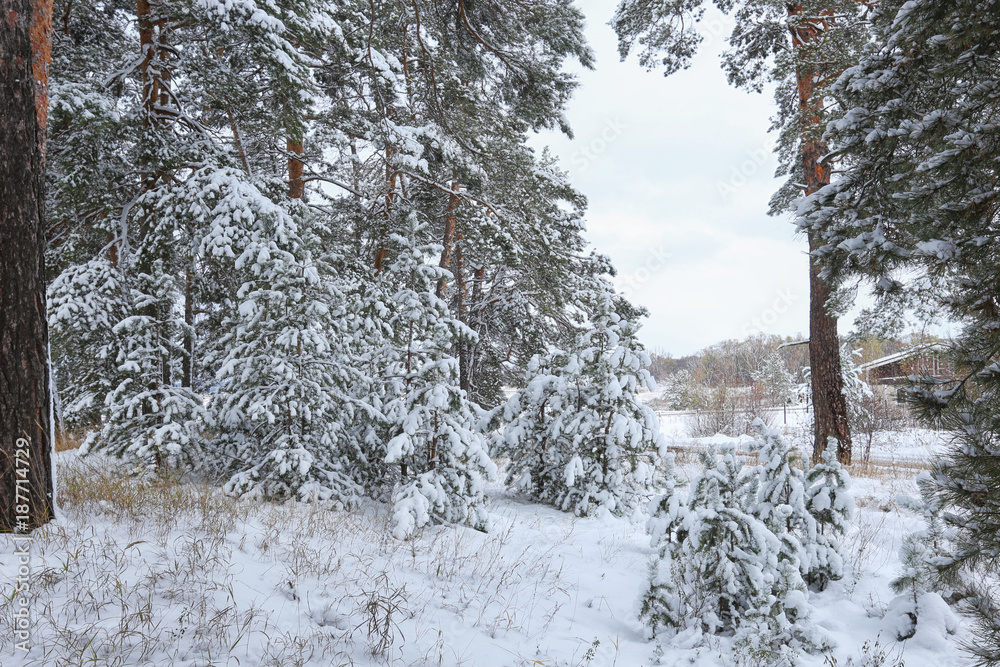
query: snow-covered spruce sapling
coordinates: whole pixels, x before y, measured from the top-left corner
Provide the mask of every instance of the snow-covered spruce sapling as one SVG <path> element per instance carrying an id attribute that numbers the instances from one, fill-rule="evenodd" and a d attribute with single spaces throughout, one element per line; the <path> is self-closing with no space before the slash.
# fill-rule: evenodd
<path id="1" fill-rule="evenodd" d="M 651 584 L 641 601 L 641 617 L 656 633 L 664 630 L 674 633 L 687 630 L 696 634 L 735 634 L 749 641 L 752 634 L 764 639 L 753 639 L 755 646 L 780 654 L 782 645 L 808 648 L 812 647 L 803 624 L 808 611 L 802 580 L 793 564 L 779 561 L 780 541 L 750 510 L 756 499 L 759 478 L 756 469 L 746 469 L 734 443 L 726 443 L 717 454 L 714 447 L 702 453 L 703 472 L 693 483 L 685 505 L 662 499 L 648 524 L 661 557 L 653 566 Z"/>
<path id="2" fill-rule="evenodd" d="M 128 279 L 119 266 L 103 256 L 65 269 L 52 280 L 47 290 L 48 322 L 52 349 L 54 382 L 58 401 L 57 416 L 63 428 L 85 432 L 99 428 L 105 411 L 105 399 L 127 376 L 119 371 L 116 348 L 120 343 L 113 330 L 132 308 L 126 287 Z"/>
<path id="3" fill-rule="evenodd" d="M 398 463 L 405 472 L 393 497 L 392 532 L 397 537 L 402 538 L 430 522 L 464 523 L 482 531 L 488 527 L 484 482 L 496 478 L 496 466 L 489 457 L 485 440 L 477 425 L 481 411 L 459 386 L 458 364 L 451 351 L 457 337 L 475 337 L 474 333 L 450 315 L 446 303 L 435 295 L 436 284 L 450 274 L 426 260 L 440 247 L 415 245 L 415 238 L 421 228 L 411 214 L 409 235 L 392 235 L 391 240 L 398 248 L 398 256 L 388 270 L 400 284 L 390 303 L 389 325 L 395 336 L 386 350 L 386 393 L 383 411 L 389 428 L 385 463 Z"/>
<path id="4" fill-rule="evenodd" d="M 344 429 L 351 421 L 354 404 L 348 389 L 360 382 L 344 348 L 345 300 L 329 256 L 325 256 L 318 238 L 320 221 L 301 209 L 295 219 L 250 186 L 244 184 L 242 201 L 250 202 L 243 214 L 231 216 L 231 229 L 219 229 L 210 243 L 218 251 L 220 244 L 235 256 L 234 267 L 243 281 L 222 327 L 228 331 L 219 341 L 216 355 L 208 360 L 216 366 L 219 386 L 212 403 L 220 429 L 212 446 L 227 480 L 226 491 L 242 496 L 351 504 L 363 493 L 353 477 L 351 458 L 352 444 Z"/>
<path id="5" fill-rule="evenodd" d="M 759 467 L 757 467 L 759 479 L 755 502 L 750 510 L 780 540 L 779 560 L 797 568 L 804 580 L 810 580 L 812 569 L 812 555 L 818 536 L 817 522 L 807 507 L 805 473 L 793 462 L 793 450 L 779 432 L 769 428 L 759 419 L 753 425 L 760 439 L 751 446 L 758 452 Z"/>
<path id="6" fill-rule="evenodd" d="M 849 527 L 855 509 L 850 477 L 837 458 L 837 444 L 832 438 L 820 461 L 811 465 L 805 474 L 806 490 L 806 508 L 815 520 L 817 529 L 816 540 L 806 545 L 810 565 L 807 576 L 807 584 L 821 591 L 830 581 L 842 579 L 844 572 L 844 564 L 840 539 Z"/>
<path id="7" fill-rule="evenodd" d="M 187 470 L 200 467 L 203 462 L 203 429 L 213 424 L 212 417 L 204 407 L 200 396 L 190 387 L 173 382 L 171 373 L 177 369 L 171 360 L 180 356 L 181 330 L 174 308 L 177 298 L 176 282 L 159 259 L 148 265 L 148 273 L 140 272 L 129 295 L 130 308 L 122 319 L 112 327 L 113 339 L 104 350 L 113 356 L 119 382 L 104 398 L 106 420 L 101 430 L 90 432 L 81 449 L 82 453 L 98 450 L 135 462 L 150 472 L 161 472 L 167 469 Z"/>
<path id="8" fill-rule="evenodd" d="M 925 521 L 925 529 L 907 535 L 900 548 L 901 572 L 891 583 L 892 590 L 899 596 L 890 603 L 887 615 L 899 641 L 911 638 L 916 632 L 922 611 L 931 610 L 939 616 L 943 615 L 948 633 L 954 633 L 958 627 L 953 616 L 941 596 L 949 597 L 952 592 L 941 572 L 941 566 L 952 562 L 947 555 L 950 548 L 947 527 L 942 517 L 944 506 L 943 500 L 930 473 L 924 470 L 916 479 L 920 495 L 919 499 L 903 495 L 896 496 L 898 505 L 917 514 Z"/>
<path id="9" fill-rule="evenodd" d="M 758 451 L 760 480 L 755 513 L 781 541 L 780 559 L 796 565 L 804 581 L 814 589 L 821 590 L 832 580 L 843 577 L 843 561 L 837 536 L 843 534 L 853 512 L 853 498 L 849 492 L 850 484 L 847 474 L 836 459 L 835 450 L 828 449 L 822 461 L 804 472 L 794 461 L 798 454 L 778 432 L 759 422 L 755 426 L 761 439 L 752 446 Z"/>
<path id="10" fill-rule="evenodd" d="M 510 458 L 507 483 L 533 498 L 579 515 L 589 515 L 601 509 L 620 516 L 631 514 L 647 501 L 661 475 L 666 444 L 655 413 L 638 399 L 639 388 L 656 389 L 648 369 L 651 360 L 637 339 L 638 323 L 618 313 L 611 291 L 602 289 L 593 303 L 589 330 L 579 335 L 571 352 L 555 351 L 532 359 L 527 369 L 526 387 L 515 393 L 501 409 L 508 426 L 496 442 L 496 453 Z"/>

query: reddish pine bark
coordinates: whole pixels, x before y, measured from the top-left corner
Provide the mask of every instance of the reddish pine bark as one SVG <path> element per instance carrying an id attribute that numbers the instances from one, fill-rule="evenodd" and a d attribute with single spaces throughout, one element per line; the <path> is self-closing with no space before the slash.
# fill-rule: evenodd
<path id="1" fill-rule="evenodd" d="M 814 261 L 810 261 L 810 332 L 809 345 L 812 393 L 814 410 L 814 437 L 813 460 L 819 460 L 826 449 L 830 436 L 838 439 L 837 458 L 843 464 L 850 464 L 852 456 L 852 443 L 843 388 L 839 338 L 837 332 L 837 318 L 830 315 L 827 309 L 827 303 L 833 291 L 831 285 L 820 276 L 821 267 Z M 806 194 L 810 194 L 830 183 L 830 169 L 821 161 L 828 148 L 818 137 L 817 127 L 822 121 L 821 99 L 816 99 L 815 91 L 821 72 L 800 66 L 796 72 L 796 79 L 799 107 L 804 119 L 802 155 Z M 791 28 L 793 48 L 802 48 L 819 37 L 826 26 L 826 17 L 820 17 Z M 803 11 L 800 5 L 789 5 L 788 14 L 791 19 L 797 19 Z M 808 236 L 810 253 L 817 248 L 817 238 L 810 232 Z"/>
<path id="2" fill-rule="evenodd" d="M 52 0 L 32 0 L 32 15 L 30 33 L 32 48 L 32 69 L 35 82 L 35 106 L 38 125 L 42 129 L 43 137 L 47 126 L 48 88 L 48 79 L 51 56 L 53 5 Z"/>
<path id="3" fill-rule="evenodd" d="M 47 522 L 53 517 L 53 497 L 50 389 L 44 275 L 44 133 L 46 102 L 38 99 L 46 85 L 51 21 L 51 2 L 46 0 L 0 0 L 0 235 L 5 245 L 0 257 L 0 480 L 0 532 L 26 532 Z"/>
<path id="4" fill-rule="evenodd" d="M 456 219 L 456 211 L 460 200 L 458 194 L 460 187 L 458 181 L 453 181 L 452 188 L 452 193 L 449 197 L 445 219 L 445 224 L 443 240 L 443 249 L 439 267 L 446 269 L 450 269 L 452 251 L 452 247 L 454 239 Z M 447 280 L 442 280 L 438 283 L 437 290 L 437 296 L 443 299 L 447 291 Z"/>
<path id="5" fill-rule="evenodd" d="M 144 124 L 147 128 L 154 123 L 155 113 L 155 104 L 160 95 L 159 86 L 159 78 L 152 74 L 152 65 L 156 50 L 153 42 L 154 34 L 154 24 L 149 0 L 137 0 L 137 19 L 140 41 L 140 51 L 142 58 L 140 69 L 142 77 L 144 118 Z"/>
<path id="6" fill-rule="evenodd" d="M 294 141 L 288 138 L 287 143 L 287 149 L 290 155 L 288 159 L 289 187 L 289 196 L 294 199 L 303 199 L 305 190 L 304 179 L 304 164 L 300 158 L 296 157 L 303 155 L 303 143 L 300 141 Z"/>

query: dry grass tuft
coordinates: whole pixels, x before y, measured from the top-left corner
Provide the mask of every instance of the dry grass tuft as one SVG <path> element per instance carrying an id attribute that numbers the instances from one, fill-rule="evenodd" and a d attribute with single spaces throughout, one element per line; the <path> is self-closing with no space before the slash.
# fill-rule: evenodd
<path id="1" fill-rule="evenodd" d="M 857 478 L 867 478 L 885 482 L 890 481 L 909 480 L 914 478 L 921 472 L 932 468 L 932 463 L 915 459 L 900 461 L 885 460 L 874 457 L 866 461 L 855 462 L 846 468 L 851 476 Z"/>
<path id="2" fill-rule="evenodd" d="M 78 449 L 83 444 L 84 436 L 78 432 L 67 430 L 57 430 L 55 436 L 55 451 L 60 452 Z"/>

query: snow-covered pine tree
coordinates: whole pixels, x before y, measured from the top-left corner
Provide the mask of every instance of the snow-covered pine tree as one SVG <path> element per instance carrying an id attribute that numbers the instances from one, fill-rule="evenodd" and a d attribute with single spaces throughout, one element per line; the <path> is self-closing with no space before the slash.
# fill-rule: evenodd
<path id="1" fill-rule="evenodd" d="M 940 566 L 948 561 L 946 555 L 949 549 L 949 530 L 943 516 L 945 507 L 930 472 L 924 471 L 917 476 L 916 482 L 920 495 L 919 499 L 903 495 L 897 496 L 897 503 L 900 507 L 914 512 L 925 521 L 925 529 L 907 535 L 901 548 L 901 561 L 904 567 L 903 572 L 890 584 L 897 593 L 909 592 L 915 596 L 931 590 L 943 591 L 948 596 L 948 585 L 942 580 Z"/>
<path id="2" fill-rule="evenodd" d="M 665 453 L 665 442 L 655 413 L 638 399 L 639 388 L 656 389 L 648 368 L 651 360 L 637 339 L 638 323 L 635 316 L 619 312 L 630 307 L 619 302 L 607 286 L 601 286 L 591 305 L 590 330 L 580 334 L 571 352 L 554 351 L 535 359 L 529 364 L 526 388 L 516 393 L 503 408 L 504 419 L 509 422 L 496 444 L 497 453 L 510 459 L 507 483 L 532 497 L 580 515 L 590 515 L 602 508 L 618 516 L 630 514 L 644 502 L 657 485 Z"/>
<path id="3" fill-rule="evenodd" d="M 386 317 L 392 336 L 383 352 L 384 393 L 382 411 L 386 424 L 385 463 L 401 465 L 401 478 L 393 497 L 392 532 L 401 539 L 430 522 L 463 523 L 482 531 L 488 527 L 484 482 L 496 479 L 496 467 L 489 456 L 484 436 L 477 426 L 482 412 L 458 385 L 458 364 L 451 352 L 456 339 L 476 335 L 450 315 L 446 304 L 434 294 L 438 283 L 449 275 L 428 260 L 440 247 L 417 245 L 416 239 L 422 229 L 416 211 L 408 215 L 409 228 L 406 234 L 394 234 L 388 239 L 397 255 L 386 271 L 396 287 L 389 302 Z"/>
<path id="4" fill-rule="evenodd" d="M 204 243 L 208 255 L 234 258 L 231 264 L 243 281 L 228 308 L 217 350 L 207 361 L 219 370 L 212 405 L 220 428 L 212 446 L 226 479 L 226 491 L 243 496 L 352 504 L 363 491 L 354 480 L 351 462 L 354 444 L 345 432 L 356 407 L 348 388 L 370 385 L 347 361 L 345 299 L 329 256 L 319 243 L 318 220 L 304 211 L 296 220 L 247 181 L 243 172 L 207 173 L 209 181 L 200 191 L 212 194 L 193 199 L 204 206 L 214 224 Z"/>
<path id="5" fill-rule="evenodd" d="M 911 638 L 915 634 L 922 614 L 933 612 L 937 618 L 944 618 L 946 631 L 953 634 L 957 629 L 957 620 L 942 598 L 950 597 L 954 592 L 943 574 L 941 566 L 949 562 L 948 553 L 951 547 L 948 527 L 942 515 L 945 507 L 931 474 L 925 470 L 917 476 L 916 481 L 920 494 L 919 500 L 902 494 L 896 497 L 898 505 L 917 514 L 926 522 L 924 530 L 908 534 L 900 548 L 901 572 L 890 584 L 893 590 L 899 597 L 890 602 L 887 616 L 894 620 L 897 639 L 901 641 Z"/>
<path id="6" fill-rule="evenodd" d="M 806 508 L 815 520 L 817 528 L 816 540 L 806 545 L 810 567 L 806 579 L 810 586 L 823 590 L 829 581 L 838 580 L 844 576 L 844 565 L 840 537 L 848 530 L 855 508 L 850 477 L 839 461 L 835 444 L 829 444 L 821 460 L 812 464 L 806 472 Z"/>
<path id="7" fill-rule="evenodd" d="M 830 449 L 820 462 L 804 470 L 794 463 L 800 456 L 777 431 L 757 422 L 756 427 L 760 439 L 754 446 L 760 458 L 757 504 L 753 511 L 781 541 L 780 559 L 796 564 L 803 580 L 816 590 L 823 590 L 831 580 L 839 580 L 843 575 L 843 561 L 838 538 L 846 530 L 853 512 L 853 497 L 850 493 L 850 480 Z"/>
<path id="8" fill-rule="evenodd" d="M 202 431 L 214 423 L 184 366 L 192 362 L 184 343 L 193 334 L 183 303 L 192 296 L 184 279 L 195 260 L 205 219 L 189 215 L 190 211 L 182 202 L 192 186 L 197 189 L 205 179 L 198 171 L 188 179 L 145 190 L 124 214 L 127 221 L 141 231 L 136 247 L 129 252 L 126 237 L 119 239 L 123 245 L 110 266 L 100 258 L 89 263 L 125 292 L 118 305 L 112 297 L 105 301 L 110 311 L 101 314 L 85 309 L 88 324 L 98 324 L 95 333 L 110 325 L 110 340 L 101 353 L 114 358 L 115 384 L 104 399 L 104 428 L 90 432 L 81 451 L 104 450 L 114 456 L 132 459 L 155 471 L 165 468 L 195 469 L 205 463 Z M 55 292 L 60 300 L 72 296 L 72 292 Z M 121 318 L 113 324 L 107 317 L 116 314 Z M 56 281 L 55 288 L 70 286 L 61 281 Z M 121 272 L 127 276 L 126 281 L 115 278 Z"/>
<path id="9" fill-rule="evenodd" d="M 995 572 L 1000 540 L 1000 446 L 1000 367 L 997 363 L 1000 340 L 997 327 L 998 216 L 996 159 L 1000 152 L 996 124 L 998 110 L 996 60 L 1000 51 L 1000 7 L 997 2 L 954 1 L 943 5 L 925 0 L 881 2 L 872 17 L 874 48 L 857 66 L 845 72 L 831 92 L 842 110 L 828 128 L 828 141 L 843 166 L 832 184 L 801 203 L 799 226 L 821 238 L 825 264 L 836 277 L 862 276 L 872 283 L 882 302 L 906 302 L 914 297 L 963 327 L 953 350 L 962 377 L 944 385 L 933 378 L 916 393 L 925 420 L 952 432 L 951 446 L 932 473 L 956 539 L 944 569 L 958 592 L 969 596 L 977 637 L 971 650 L 979 664 L 1000 664 L 1000 597 L 981 583 Z"/>
<path id="10" fill-rule="evenodd" d="M 703 471 L 693 483 L 685 505 L 666 499 L 661 502 L 649 524 L 653 531 L 653 546 L 659 549 L 661 558 L 652 566 L 650 586 L 641 600 L 640 616 L 656 633 L 662 629 L 672 633 L 687 630 L 700 634 L 736 634 L 740 640 L 773 657 L 787 654 L 782 646 L 809 648 L 813 645 L 804 624 L 808 611 L 802 580 L 792 562 L 782 562 L 780 541 L 753 513 L 760 481 L 757 469 L 746 469 L 735 443 L 725 443 L 717 453 L 714 445 L 701 454 Z"/>
<path id="11" fill-rule="evenodd" d="M 807 508 L 807 492 L 805 475 L 801 467 L 795 464 L 801 457 L 776 430 L 768 428 L 762 421 L 758 420 L 753 424 L 759 439 L 753 445 L 759 456 L 759 482 L 755 501 L 750 511 L 767 526 L 780 542 L 778 560 L 790 564 L 797 568 L 802 578 L 808 581 L 812 570 L 811 548 L 818 538 L 818 528 L 815 519 Z"/>
<path id="12" fill-rule="evenodd" d="M 105 257 L 97 257 L 85 263 L 68 267 L 54 278 L 48 288 L 49 327 L 54 361 L 53 370 L 59 401 L 62 428 L 86 433 L 100 424 L 105 408 L 105 399 L 123 378 L 119 374 L 116 360 L 114 327 L 124 319 L 127 299 L 126 277 L 117 266 Z"/>
<path id="13" fill-rule="evenodd" d="M 107 420 L 102 430 L 91 431 L 80 450 L 83 454 L 98 448 L 116 457 L 130 459 L 154 472 L 170 469 L 197 469 L 204 463 L 203 430 L 213 425 L 212 417 L 204 407 L 202 398 L 190 387 L 174 381 L 172 375 L 178 369 L 170 360 L 180 354 L 172 344 L 181 341 L 179 320 L 175 308 L 178 298 L 178 287 L 160 261 L 155 261 L 150 274 L 140 273 L 135 279 L 132 295 L 134 310 L 111 328 L 116 341 L 108 347 L 114 350 L 118 375 L 124 379 L 105 397 Z"/>

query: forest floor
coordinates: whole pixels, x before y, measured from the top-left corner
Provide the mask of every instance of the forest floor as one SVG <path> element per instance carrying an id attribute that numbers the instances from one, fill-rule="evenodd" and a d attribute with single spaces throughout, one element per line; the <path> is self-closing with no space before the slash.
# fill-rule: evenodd
<path id="1" fill-rule="evenodd" d="M 644 519 L 580 518 L 518 499 L 497 485 L 490 489 L 493 529 L 487 534 L 459 527 L 436 526 L 405 542 L 391 538 L 386 508 L 375 503 L 349 512 L 232 499 L 213 488 L 168 480 L 149 484 L 124 474 L 121 464 L 99 456 L 80 458 L 72 450 L 59 453 L 60 519 L 35 533 L 30 561 L 31 652 L 15 649 L 13 584 L 18 566 L 13 537 L 0 535 L 0 664 L 4 666 L 131 665 L 239 666 L 352 665 L 544 666 L 759 665 L 759 661 L 738 652 L 727 638 L 713 638 L 701 646 L 650 639 L 636 615 L 654 553 L 644 532 Z M 873 465 L 852 467 L 858 512 L 843 545 L 850 573 L 821 593 L 810 593 L 811 621 L 830 645 L 826 652 L 801 655 L 802 666 L 955 666 L 967 664 L 959 644 L 968 638 L 968 625 L 937 606 L 920 618 L 914 638 L 897 642 L 889 583 L 900 570 L 898 550 L 905 533 L 923 528 L 921 520 L 897 504 L 897 493 L 916 495 L 914 476 L 927 465 L 941 440 L 934 432 L 913 430 L 881 435 L 872 452 Z M 663 419 L 683 476 L 689 479 L 699 470 L 692 452 L 705 442 L 684 437 L 675 418 Z"/>

